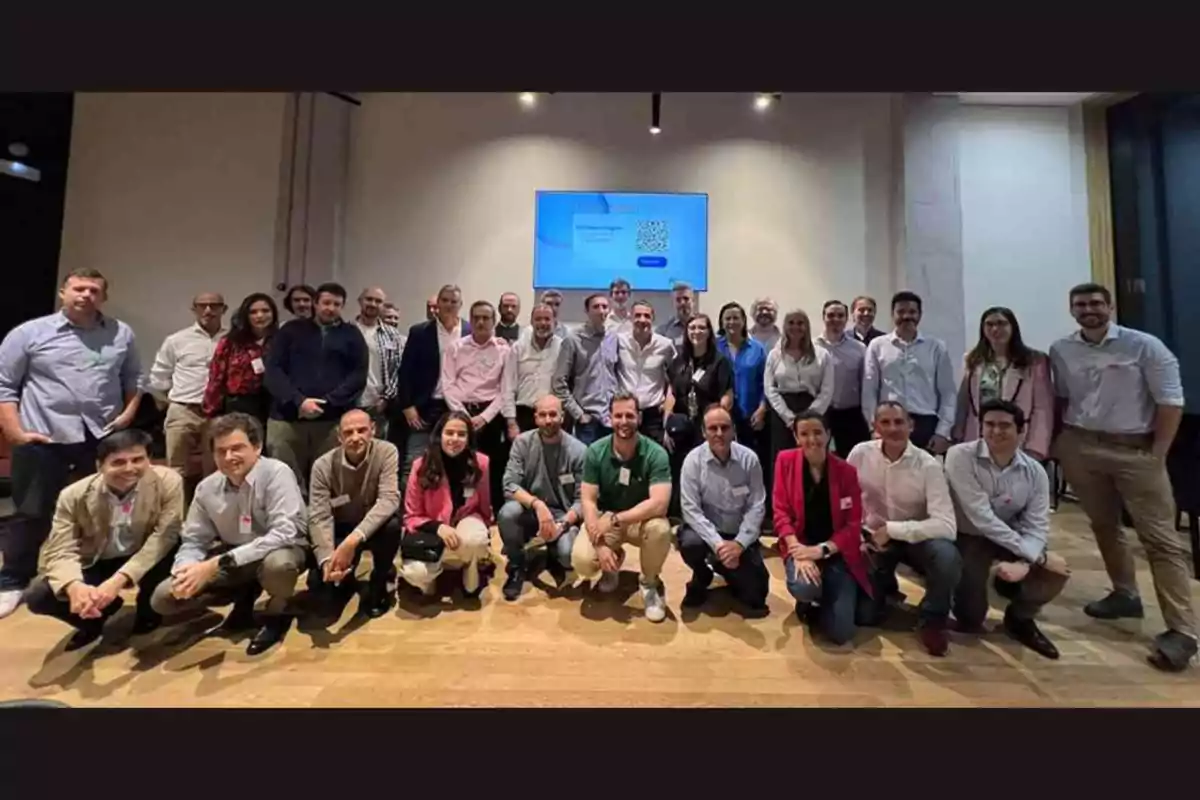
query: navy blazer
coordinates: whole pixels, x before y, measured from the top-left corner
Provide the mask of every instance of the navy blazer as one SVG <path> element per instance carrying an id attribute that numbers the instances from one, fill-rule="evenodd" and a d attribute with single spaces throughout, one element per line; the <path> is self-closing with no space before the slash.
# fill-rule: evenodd
<path id="1" fill-rule="evenodd" d="M 441 369 L 441 356 L 438 344 L 437 320 L 428 320 L 410 327 L 402 356 L 399 374 L 400 384 L 396 399 L 397 417 L 407 407 L 415 407 L 423 420 L 429 423 L 436 422 L 438 411 L 433 401 L 433 394 L 439 381 Z M 470 324 L 464 319 L 461 323 L 461 336 L 470 335 Z"/>

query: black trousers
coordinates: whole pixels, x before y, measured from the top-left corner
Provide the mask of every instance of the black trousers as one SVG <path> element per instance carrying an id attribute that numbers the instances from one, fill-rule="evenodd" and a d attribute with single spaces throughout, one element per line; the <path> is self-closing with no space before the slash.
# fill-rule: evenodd
<path id="1" fill-rule="evenodd" d="M 525 432 L 536 428 L 535 409 L 531 407 L 518 405 L 516 408 L 516 422 L 521 432 Z"/>
<path id="2" fill-rule="evenodd" d="M 237 412 L 248 414 L 258 419 L 264 430 L 264 436 L 270 409 L 270 395 L 264 391 L 255 394 L 241 395 L 225 395 L 222 412 L 226 414 Z"/>
<path id="3" fill-rule="evenodd" d="M 669 517 L 676 519 L 681 518 L 681 502 L 680 479 L 683 463 L 688 453 L 704 440 L 697 420 L 691 420 L 688 426 L 671 435 L 672 448 L 669 454 L 669 460 L 672 482 L 672 492 L 668 512 Z"/>
<path id="4" fill-rule="evenodd" d="M 830 433 L 832 438 L 836 453 L 844 459 L 856 445 L 871 438 L 871 432 L 863 415 L 861 407 L 837 409 L 830 408 L 826 415 Z"/>
<path id="5" fill-rule="evenodd" d="M 664 418 L 661 406 L 657 407 L 641 409 L 641 421 L 639 427 L 639 432 L 643 435 L 648 437 L 661 444 L 664 436 Z"/>
<path id="6" fill-rule="evenodd" d="M 401 544 L 402 528 L 401 519 L 394 515 L 357 550 L 351 568 L 351 573 L 356 569 L 365 551 L 372 554 L 372 570 L 369 581 L 373 584 L 383 586 L 396 575 L 395 561 Z M 310 590 L 315 590 L 325 585 L 321 566 L 317 564 L 310 548 L 308 557 L 309 563 L 309 571 L 307 580 Z M 358 523 L 334 523 L 334 546 L 340 545 L 355 528 Z"/>
<path id="7" fill-rule="evenodd" d="M 916 446 L 922 449 L 927 449 L 932 438 L 935 434 L 939 418 L 935 415 L 924 415 L 912 414 L 913 428 L 912 432 L 910 436 L 910 441 Z"/>
<path id="8" fill-rule="evenodd" d="M 15 513 L 0 530 L 0 551 L 3 555 L 3 565 L 0 569 L 0 591 L 23 589 L 36 577 L 39 552 L 49 533 L 58 496 L 63 489 L 72 482 L 95 471 L 97 440 L 85 429 L 85 440 L 79 443 L 65 444 L 26 444 L 14 448 L 11 455 L 11 487 Z"/>
<path id="9" fill-rule="evenodd" d="M 714 552 L 695 530 L 686 524 L 680 527 L 678 534 L 678 546 L 683 560 L 693 571 L 692 582 L 706 586 L 711 582 L 714 572 L 721 575 L 727 582 L 736 599 L 742 604 L 752 608 L 758 608 L 765 605 L 769 589 L 770 576 L 763 559 L 760 544 L 756 542 L 742 552 L 737 568 L 730 570 L 721 563 Z M 735 536 L 721 534 L 725 540 L 733 540 Z"/>
<path id="10" fill-rule="evenodd" d="M 41 576 L 29 586 L 25 594 L 26 605 L 31 613 L 53 617 L 77 628 L 83 627 L 90 622 L 71 612 L 69 599 L 56 597 L 47 579 Z M 138 591 L 136 604 L 138 618 L 154 619 L 158 616 L 151 608 L 150 600 L 157 585 L 170 577 L 175 555 L 175 549 L 150 569 L 138 583 Z M 83 583 L 89 586 L 98 586 L 116 574 L 128 561 L 128 557 L 100 560 L 82 570 Z"/>
<path id="11" fill-rule="evenodd" d="M 476 443 L 479 451 L 488 456 L 489 464 L 489 485 L 494 504 L 503 499 L 503 476 L 507 463 L 510 444 L 507 435 L 507 423 L 502 414 L 497 413 L 484 427 L 476 432 Z M 465 407 L 469 415 L 473 417 L 479 415 L 487 408 L 487 404 L 467 404 Z"/>
<path id="12" fill-rule="evenodd" d="M 766 493 L 766 514 L 763 521 L 764 531 L 769 530 L 773 527 L 772 516 L 773 473 L 774 463 L 772 456 L 770 439 L 769 416 L 766 420 L 763 429 L 755 431 L 750 423 L 749 418 L 745 418 L 739 413 L 735 420 L 736 437 L 739 443 L 754 450 L 759 459 L 763 474 L 764 486 Z"/>

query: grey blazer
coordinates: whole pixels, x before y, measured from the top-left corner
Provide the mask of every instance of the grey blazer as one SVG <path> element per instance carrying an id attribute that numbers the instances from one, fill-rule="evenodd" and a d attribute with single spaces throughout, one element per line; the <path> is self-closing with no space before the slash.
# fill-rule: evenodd
<path id="1" fill-rule="evenodd" d="M 513 500 L 516 489 L 523 489 L 543 501 L 551 508 L 565 513 L 574 509 L 578 517 L 582 515 L 580 492 L 585 457 L 587 448 L 583 443 L 566 432 L 562 433 L 562 454 L 557 475 L 548 474 L 543 456 L 543 449 L 539 431 L 531 430 L 521 434 L 513 441 L 504 477 L 504 495 L 506 500 Z"/>

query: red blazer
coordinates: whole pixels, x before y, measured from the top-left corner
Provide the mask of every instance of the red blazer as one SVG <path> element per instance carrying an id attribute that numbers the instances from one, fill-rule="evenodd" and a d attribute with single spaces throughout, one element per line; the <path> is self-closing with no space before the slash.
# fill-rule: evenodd
<path id="1" fill-rule="evenodd" d="M 862 507 L 862 495 L 856 469 L 845 461 L 831 453 L 827 456 L 826 471 L 831 497 L 831 513 L 834 530 L 831 540 L 837 547 L 851 573 L 857 582 L 869 595 L 873 594 L 866 562 L 861 551 Z M 798 538 L 802 544 L 809 544 L 804 536 L 805 518 L 804 480 L 802 470 L 807 468 L 802 449 L 796 448 L 779 452 L 776 461 L 772 501 L 774 526 L 781 555 L 786 558 L 790 538 Z"/>
<path id="2" fill-rule="evenodd" d="M 480 472 L 472 496 L 466 499 L 464 505 L 454 514 L 449 483 L 444 477 L 436 488 L 428 490 L 421 487 L 418 476 L 424 458 L 420 457 L 414 462 L 409 475 L 404 501 L 404 530 L 412 534 L 422 525 L 430 521 L 453 526 L 466 516 L 477 515 L 489 526 L 493 523 L 493 511 L 491 506 L 488 457 L 482 453 L 477 452 L 476 457 Z"/>

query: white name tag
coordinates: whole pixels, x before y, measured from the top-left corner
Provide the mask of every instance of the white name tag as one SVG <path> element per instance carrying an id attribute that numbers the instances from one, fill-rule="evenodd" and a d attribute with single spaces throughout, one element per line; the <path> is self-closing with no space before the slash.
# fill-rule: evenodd
<path id="1" fill-rule="evenodd" d="M 474 487 L 467 486 L 469 487 L 464 487 L 463 492 L 464 499 L 468 499 L 473 497 L 475 493 Z"/>
<path id="2" fill-rule="evenodd" d="M 702 368 L 695 371 L 692 376 L 692 381 L 698 383 L 702 379 L 705 374 L 705 369 Z"/>
<path id="3" fill-rule="evenodd" d="M 848 497 L 844 497 L 840 499 L 839 506 L 841 510 L 848 510 L 852 508 L 852 498 Z"/>
<path id="4" fill-rule="evenodd" d="M 331 499 L 330 503 L 332 508 L 338 508 L 349 503 L 350 499 L 348 495 L 342 495 Z"/>
<path id="5" fill-rule="evenodd" d="M 559 480 L 561 485 L 570 485 L 574 484 L 574 479 L 573 474 L 569 473 L 559 475 Z"/>
<path id="6" fill-rule="evenodd" d="M 239 533 L 242 535 L 250 535 L 252 532 L 252 517 L 247 514 L 239 515 Z"/>
<path id="7" fill-rule="evenodd" d="M 132 505 L 132 501 L 125 501 L 118 504 L 113 524 L 116 526 L 129 526 L 131 523 Z"/>
<path id="8" fill-rule="evenodd" d="M 627 486 L 630 484 L 631 476 L 630 470 L 625 467 L 620 467 L 618 475 L 618 483 L 623 486 Z"/>
<path id="9" fill-rule="evenodd" d="M 748 495 L 750 491 L 750 488 L 746 486 L 738 486 L 732 488 L 732 492 L 733 496 L 738 497 L 744 497 Z"/>
<path id="10" fill-rule="evenodd" d="M 265 368 L 262 357 L 252 359 L 251 364 L 252 369 L 255 374 L 262 374 L 265 372 Z"/>

